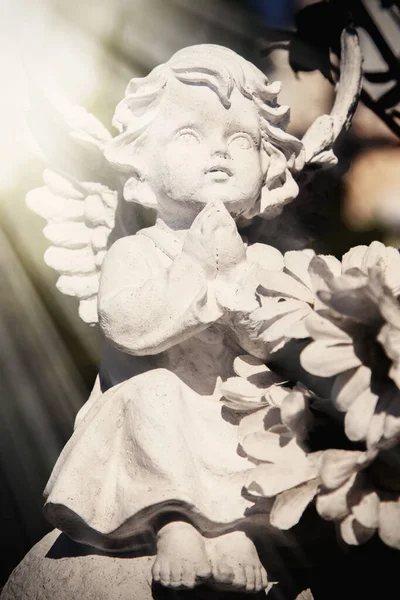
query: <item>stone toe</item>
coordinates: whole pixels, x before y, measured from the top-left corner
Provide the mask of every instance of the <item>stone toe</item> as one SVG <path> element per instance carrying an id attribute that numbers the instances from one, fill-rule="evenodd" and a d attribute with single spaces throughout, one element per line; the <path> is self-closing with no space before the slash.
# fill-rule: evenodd
<path id="1" fill-rule="evenodd" d="M 246 591 L 249 592 L 253 592 L 255 588 L 255 576 L 254 567 L 251 565 L 247 566 L 246 566 L 245 570 L 246 576 Z"/>

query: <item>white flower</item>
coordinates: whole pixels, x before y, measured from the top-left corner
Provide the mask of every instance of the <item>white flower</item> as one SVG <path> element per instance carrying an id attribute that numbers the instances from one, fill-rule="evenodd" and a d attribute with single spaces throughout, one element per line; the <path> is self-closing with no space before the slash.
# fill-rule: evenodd
<path id="1" fill-rule="evenodd" d="M 369 298 L 368 293 L 350 296 L 348 292 L 350 288 L 362 288 L 367 284 L 370 270 L 376 268 L 383 274 L 385 283 L 394 295 L 400 292 L 400 255 L 396 248 L 388 247 L 377 241 L 368 246 L 358 246 L 353 248 L 343 256 L 342 263 L 332 256 L 316 255 L 314 251 L 309 249 L 272 255 L 270 247 L 254 249 L 253 253 L 260 256 L 255 260 L 263 267 L 258 270 L 258 278 L 261 285 L 259 292 L 261 307 L 251 315 L 252 321 L 264 323 L 260 329 L 260 337 L 266 344 L 270 353 L 277 351 L 292 339 L 303 339 L 309 336 L 305 323 L 306 318 L 314 311 L 323 310 L 326 297 L 323 292 L 329 291 L 329 283 L 334 280 L 343 287 L 344 294 L 340 294 L 338 288 L 334 300 L 338 306 L 330 306 L 339 312 L 365 321 L 377 316 L 379 312 L 374 302 Z M 251 254 L 252 247 L 247 251 Z"/>
<path id="2" fill-rule="evenodd" d="M 329 290 L 320 294 L 327 309 L 319 314 L 313 313 L 306 319 L 306 325 L 310 335 L 314 341 L 303 350 L 300 358 L 302 366 L 310 373 L 322 377 L 335 377 L 331 396 L 337 408 L 345 414 L 345 433 L 351 441 L 365 441 L 369 449 L 389 447 L 397 443 L 400 438 L 400 390 L 388 377 L 390 362 L 377 342 L 377 335 L 380 342 L 388 339 L 388 331 L 383 331 L 382 327 L 387 316 L 395 315 L 399 321 L 397 300 L 383 282 L 385 277 L 380 268 L 375 266 L 365 275 L 357 268 L 352 268 L 351 272 L 334 279 L 326 279 Z"/>
<path id="3" fill-rule="evenodd" d="M 387 452 L 364 452 L 332 449 L 324 452 L 320 461 L 319 471 L 321 486 L 316 499 L 316 509 L 324 519 L 338 521 L 341 536 L 345 542 L 351 545 L 357 545 L 367 541 L 377 530 L 383 542 L 391 547 L 400 549 L 400 512 L 399 461 L 398 448 Z"/>
<path id="4" fill-rule="evenodd" d="M 307 454 L 293 438 L 287 440 L 281 435 L 279 451 L 270 442 L 263 453 L 260 446 L 256 453 L 258 460 L 269 460 L 258 466 L 249 474 L 247 488 L 250 493 L 255 496 L 274 499 L 270 517 L 271 524 L 281 529 L 289 529 L 297 523 L 310 502 L 315 498 L 317 511 L 324 520 L 334 521 L 338 524 L 341 537 L 347 544 L 356 545 L 364 543 L 377 531 L 383 542 L 391 547 L 400 549 L 400 497 L 398 448 L 380 453 L 332 449 Z M 270 430 L 277 429 L 277 425 L 270 425 Z M 263 418 L 268 423 L 268 416 Z"/>
<path id="5" fill-rule="evenodd" d="M 228 378 L 221 386 L 222 400 L 227 406 L 238 412 L 248 413 L 259 410 L 261 408 L 274 405 L 279 402 L 280 397 L 287 394 L 287 391 L 280 387 L 284 381 L 280 376 L 273 372 L 259 359 L 249 355 L 237 356 L 233 364 L 233 369 L 237 376 Z"/>
<path id="6" fill-rule="evenodd" d="M 392 322 L 384 325 L 381 330 L 377 338 L 382 345 L 387 356 L 393 361 L 389 371 L 389 375 L 395 383 L 398 388 L 400 388 L 400 323 L 396 324 Z"/>
<path id="7" fill-rule="evenodd" d="M 267 268 L 260 270 L 258 275 L 261 286 L 258 291 L 262 307 L 252 313 L 251 319 L 258 323 L 262 321 L 263 325 L 260 329 L 260 337 L 268 346 L 271 353 L 278 350 L 293 338 L 300 339 L 308 337 L 309 335 L 304 323 L 306 317 L 321 304 L 316 293 L 327 286 L 317 270 L 309 268 L 315 254 L 314 250 L 287 251 L 280 262 L 275 262 L 272 269 Z M 320 258 L 326 269 L 333 277 L 341 272 L 340 262 L 332 256 L 321 256 Z"/>
<path id="8" fill-rule="evenodd" d="M 400 388 L 400 306 L 399 299 L 394 297 L 378 278 L 374 283 L 374 287 L 376 300 L 380 307 L 380 311 L 386 322 L 381 329 L 377 337 L 387 356 L 392 362 L 388 374 L 395 383 L 398 388 Z"/>
<path id="9" fill-rule="evenodd" d="M 318 492 L 320 484 L 318 469 L 318 464 L 321 458 L 321 451 L 307 454 L 293 439 L 286 444 L 285 451 L 277 453 L 274 462 L 264 462 L 251 471 L 248 477 L 246 488 L 250 494 L 256 497 L 274 498 L 270 516 L 270 521 L 272 525 L 280 529 L 289 529 L 298 523 L 305 510 Z M 283 443 L 280 437 L 279 444 Z M 267 454 L 272 457 L 272 453 Z"/>
<path id="10" fill-rule="evenodd" d="M 370 269 L 376 267 L 384 274 L 385 283 L 395 296 L 400 293 L 400 252 L 395 248 L 386 246 L 380 242 L 374 241 L 368 246 L 356 246 L 349 250 L 342 258 L 342 273 L 345 274 L 355 268 L 359 270 L 367 276 Z"/>
<path id="11" fill-rule="evenodd" d="M 257 466 L 249 473 L 246 485 L 247 491 L 254 497 L 274 498 L 270 519 L 273 525 L 282 529 L 288 529 L 298 522 L 306 507 L 317 492 L 319 484 L 318 475 L 318 460 L 321 453 L 307 454 L 303 444 L 312 423 L 312 417 L 308 407 L 308 401 L 305 391 L 298 389 L 292 391 L 288 390 L 280 397 L 277 405 L 267 407 L 243 418 L 239 425 L 239 444 L 249 458 L 256 461 Z"/>
<path id="12" fill-rule="evenodd" d="M 289 528 L 299 520 L 305 508 L 316 492 L 317 488 L 316 454 L 308 457 L 302 445 L 312 424 L 312 416 L 308 406 L 308 395 L 306 390 L 300 387 L 293 389 L 282 387 L 284 381 L 264 365 L 260 360 L 248 355 L 236 357 L 234 364 L 234 370 L 238 376 L 229 379 L 222 385 L 223 401 L 227 406 L 240 413 L 245 413 L 240 422 L 238 429 L 238 442 L 244 452 L 258 465 L 250 472 L 247 489 L 254 496 L 273 497 L 295 485 L 307 483 L 306 488 L 300 492 L 296 490 L 276 499 L 271 514 L 271 522 L 281 528 Z M 286 503 L 290 495 L 290 510 Z"/>
<path id="13" fill-rule="evenodd" d="M 350 442 L 366 442 L 366 451 L 342 449 L 320 450 L 320 446 L 308 448 L 305 443 L 314 444 L 313 436 L 308 436 L 312 419 L 305 390 L 278 388 L 281 394 L 268 396 L 273 387 L 258 392 L 257 409 L 243 418 L 239 425 L 239 444 L 256 466 L 250 471 L 246 486 L 249 494 L 272 500 L 271 523 L 282 529 L 288 529 L 297 523 L 309 503 L 315 499 L 317 511 L 323 518 L 337 522 L 343 539 L 350 544 L 359 544 L 370 538 L 376 530 L 387 545 L 400 549 L 400 388 L 400 304 L 396 295 L 400 290 L 400 260 L 398 251 L 373 242 L 369 247 L 356 247 L 345 255 L 341 267 L 330 257 L 319 257 L 308 251 L 300 253 L 286 253 L 279 269 L 261 272 L 262 306 L 255 315 L 264 325 L 263 335 L 274 351 L 294 337 L 311 337 L 313 341 L 304 349 L 300 357 L 303 368 L 313 375 L 327 379 L 332 378 L 332 414 L 326 413 L 323 426 L 341 427 L 341 421 L 334 418 L 335 408 L 344 413 L 345 434 Z"/>

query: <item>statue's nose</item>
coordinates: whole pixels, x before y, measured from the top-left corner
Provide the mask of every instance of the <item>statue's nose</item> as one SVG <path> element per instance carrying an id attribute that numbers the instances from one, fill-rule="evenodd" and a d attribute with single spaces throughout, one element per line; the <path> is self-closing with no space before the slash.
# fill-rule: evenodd
<path id="1" fill-rule="evenodd" d="M 216 149 L 212 152 L 212 156 L 215 157 L 226 159 L 230 158 L 229 153 L 227 148 L 218 147 L 220 148 Z"/>

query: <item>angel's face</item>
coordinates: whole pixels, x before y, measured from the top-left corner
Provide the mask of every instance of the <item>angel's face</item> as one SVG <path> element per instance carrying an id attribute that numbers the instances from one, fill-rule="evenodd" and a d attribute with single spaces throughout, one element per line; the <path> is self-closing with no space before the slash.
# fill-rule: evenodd
<path id="1" fill-rule="evenodd" d="M 232 93 L 230 109 L 225 108 L 216 93 L 205 86 L 184 84 L 173 80 L 168 86 L 159 114 L 147 131 L 148 142 L 146 154 L 151 162 L 150 181 L 156 192 L 161 206 L 169 201 L 184 203 L 192 208 L 195 213 L 202 209 L 209 201 L 217 199 L 223 202 L 231 214 L 239 215 L 255 203 L 259 196 L 266 168 L 262 161 L 259 119 L 254 103 L 246 98 L 235 88 Z"/>

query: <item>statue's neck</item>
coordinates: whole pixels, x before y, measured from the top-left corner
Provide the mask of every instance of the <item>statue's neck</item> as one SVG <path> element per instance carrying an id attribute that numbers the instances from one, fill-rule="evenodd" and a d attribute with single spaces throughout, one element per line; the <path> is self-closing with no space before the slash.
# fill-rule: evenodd
<path id="1" fill-rule="evenodd" d="M 183 243 L 185 237 L 193 222 L 197 215 L 195 211 L 191 210 L 183 204 L 180 206 L 173 205 L 170 207 L 159 205 L 156 226 L 157 226 L 169 232 Z"/>
<path id="2" fill-rule="evenodd" d="M 188 231 L 190 227 L 191 223 L 188 225 L 179 223 L 179 226 L 176 222 L 170 223 L 172 222 L 167 222 L 162 218 L 158 216 L 156 223 L 156 227 L 168 233 L 173 237 L 178 240 L 183 244 L 185 238 Z"/>
<path id="3" fill-rule="evenodd" d="M 192 212 L 180 210 L 179 211 L 177 216 L 177 212 L 166 212 L 165 210 L 159 209 L 156 222 L 156 227 L 165 231 L 183 244 L 185 237 L 197 215 L 198 214 Z"/>

